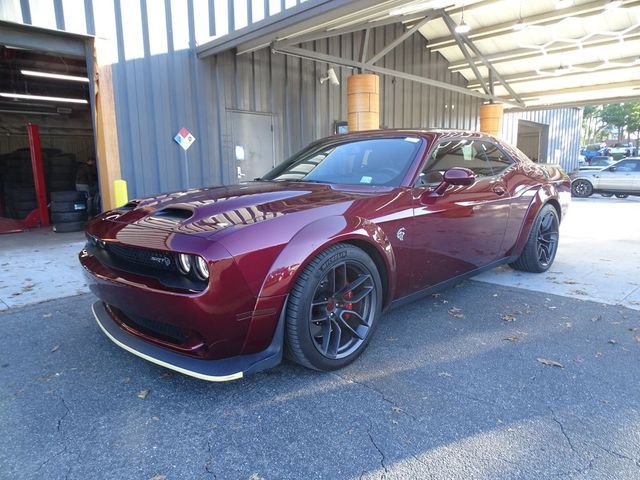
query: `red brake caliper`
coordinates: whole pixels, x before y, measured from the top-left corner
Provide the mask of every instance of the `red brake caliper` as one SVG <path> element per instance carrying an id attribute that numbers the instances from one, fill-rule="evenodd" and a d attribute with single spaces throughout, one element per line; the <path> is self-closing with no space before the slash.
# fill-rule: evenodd
<path id="1" fill-rule="evenodd" d="M 344 295 L 344 299 L 347 300 L 353 297 L 353 293 L 351 290 Z M 353 308 L 353 304 L 351 303 L 345 303 L 344 305 L 345 309 L 350 310 L 354 309 Z M 344 315 L 345 320 L 350 318 L 350 314 L 346 313 Z"/>

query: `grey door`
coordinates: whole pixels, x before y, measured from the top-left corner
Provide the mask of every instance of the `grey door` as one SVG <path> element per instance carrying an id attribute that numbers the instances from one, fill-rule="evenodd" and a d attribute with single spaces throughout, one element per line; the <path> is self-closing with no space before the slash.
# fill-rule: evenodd
<path id="1" fill-rule="evenodd" d="M 232 165 L 235 165 L 235 171 L 239 182 L 250 181 L 263 175 L 275 166 L 274 117 L 270 114 L 249 112 L 229 111 L 232 142 L 231 154 L 232 158 Z"/>

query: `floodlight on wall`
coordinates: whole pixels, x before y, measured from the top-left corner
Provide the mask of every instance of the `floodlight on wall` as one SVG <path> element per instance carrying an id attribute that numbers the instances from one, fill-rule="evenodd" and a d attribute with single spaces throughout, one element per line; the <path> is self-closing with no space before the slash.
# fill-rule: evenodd
<path id="1" fill-rule="evenodd" d="M 81 82 L 85 83 L 89 83 L 89 79 L 86 77 L 68 75 L 46 72 L 41 72 L 29 70 L 21 70 L 21 74 L 26 76 L 30 76 L 60 80 Z"/>
<path id="2" fill-rule="evenodd" d="M 327 81 L 329 81 L 331 85 L 337 86 L 341 84 L 333 68 L 329 68 L 327 72 L 327 76 L 325 77 L 320 78 L 320 83 L 322 84 L 326 82 Z"/>

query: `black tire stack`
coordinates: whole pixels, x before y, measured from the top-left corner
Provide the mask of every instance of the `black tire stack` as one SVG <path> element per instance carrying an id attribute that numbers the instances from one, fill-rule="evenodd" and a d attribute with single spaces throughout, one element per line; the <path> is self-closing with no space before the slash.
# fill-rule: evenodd
<path id="1" fill-rule="evenodd" d="M 75 155 L 73 154 L 56 154 L 58 155 L 48 157 L 45 161 L 45 173 L 48 192 L 63 192 L 75 190 L 75 181 L 77 165 Z M 53 201 L 53 197 L 50 199 Z"/>
<path id="2" fill-rule="evenodd" d="M 88 217 L 87 206 L 87 198 L 85 192 L 71 191 L 51 191 L 51 198 L 50 208 L 51 216 L 51 221 L 53 225 L 53 231 L 58 233 L 80 231 L 82 230 Z"/>

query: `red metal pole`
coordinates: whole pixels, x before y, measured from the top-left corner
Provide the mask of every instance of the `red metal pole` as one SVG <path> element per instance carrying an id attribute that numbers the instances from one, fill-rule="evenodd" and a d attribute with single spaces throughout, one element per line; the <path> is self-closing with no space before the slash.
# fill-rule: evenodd
<path id="1" fill-rule="evenodd" d="M 50 225 L 46 196 L 46 188 L 43 165 L 40 138 L 38 125 L 29 123 L 27 126 L 32 166 L 39 214 L 41 227 Z"/>

